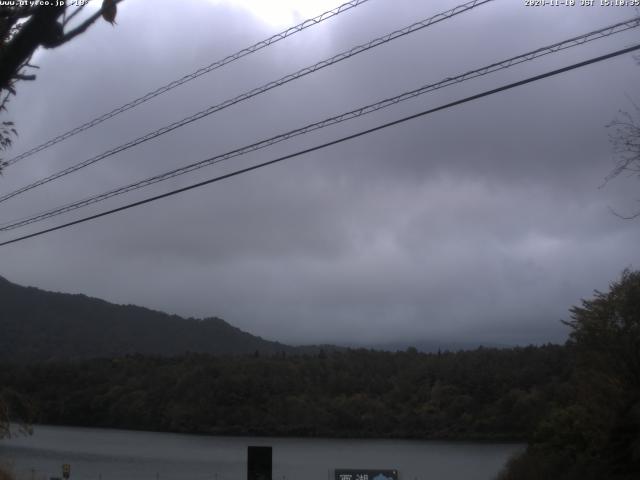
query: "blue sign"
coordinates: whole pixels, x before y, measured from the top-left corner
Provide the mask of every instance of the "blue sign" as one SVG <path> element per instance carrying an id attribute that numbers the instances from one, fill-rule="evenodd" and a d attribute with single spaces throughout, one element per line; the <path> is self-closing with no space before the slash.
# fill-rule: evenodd
<path id="1" fill-rule="evenodd" d="M 374 470 L 352 469 L 335 469 L 335 480 L 398 480 L 398 474 L 397 470 Z"/>

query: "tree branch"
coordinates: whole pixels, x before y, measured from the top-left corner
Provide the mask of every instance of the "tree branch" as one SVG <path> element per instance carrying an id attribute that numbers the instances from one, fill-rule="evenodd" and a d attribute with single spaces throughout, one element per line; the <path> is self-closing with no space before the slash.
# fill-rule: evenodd
<path id="1" fill-rule="evenodd" d="M 31 74 L 27 75 L 25 74 L 17 73 L 14 77 L 15 79 L 20 80 L 28 81 L 32 81 L 36 79 L 36 75 L 35 74 Z"/>
<path id="2" fill-rule="evenodd" d="M 63 23 L 63 26 L 66 26 L 84 7 L 88 5 L 91 0 L 87 0 L 86 3 L 84 3 L 78 7 L 77 6 L 76 10 L 67 17 Z"/>
<path id="3" fill-rule="evenodd" d="M 77 27 L 64 34 L 58 41 L 52 43 L 52 44 L 49 48 L 57 47 L 69 41 L 79 35 L 83 33 L 94 23 L 102 16 L 103 10 L 102 6 L 98 11 L 87 19 Z M 115 0 L 116 5 L 123 0 Z"/>
<path id="4" fill-rule="evenodd" d="M 0 16 L 1 16 L 13 19 L 25 18 L 32 15 L 37 11 L 37 7 L 26 6 L 21 8 L 16 8 L 6 7 L 0 10 Z"/>
<path id="5" fill-rule="evenodd" d="M 609 211 L 614 215 L 619 218 L 625 220 L 633 220 L 639 217 L 640 217 L 640 211 L 636 212 L 636 213 L 629 216 L 625 216 L 618 213 L 612 208 L 608 206 Z"/>
<path id="6" fill-rule="evenodd" d="M 0 89 L 9 88 L 11 80 L 19 69 L 38 47 L 43 43 L 43 39 L 54 41 L 54 38 L 46 38 L 46 36 L 55 33 L 55 29 L 58 17 L 62 14 L 65 8 L 64 5 L 60 6 L 51 6 L 46 6 L 38 7 L 33 15 L 21 27 L 19 31 L 11 40 L 0 53 Z"/>

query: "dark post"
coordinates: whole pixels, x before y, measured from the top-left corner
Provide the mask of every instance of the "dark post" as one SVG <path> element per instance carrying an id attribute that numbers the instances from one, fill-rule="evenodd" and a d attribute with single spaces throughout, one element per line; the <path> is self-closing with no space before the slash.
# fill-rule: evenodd
<path id="1" fill-rule="evenodd" d="M 272 447 L 254 446 L 248 446 L 247 468 L 248 480 L 272 480 Z"/>

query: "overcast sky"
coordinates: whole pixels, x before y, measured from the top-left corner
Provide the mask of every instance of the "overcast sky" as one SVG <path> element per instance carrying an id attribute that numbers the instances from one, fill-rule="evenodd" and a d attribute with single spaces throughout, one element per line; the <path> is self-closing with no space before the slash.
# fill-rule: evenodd
<path id="1" fill-rule="evenodd" d="M 640 67 L 630 54 L 428 116 L 342 144 L 106 218 L 0 248 L 0 275 L 16 283 L 65 292 L 82 293 L 122 304 L 136 304 L 185 316 L 218 316 L 251 333 L 288 343 L 354 343 L 428 340 L 520 344 L 565 341 L 569 307 L 617 278 L 624 267 L 640 267 L 640 219 L 625 222 L 611 213 L 632 214 L 639 205 L 640 185 L 636 178 L 618 178 L 599 188 L 615 163 L 606 125 L 640 96 Z M 637 11 L 626 7 L 526 7 L 523 0 L 498 0 L 276 89 L 1 204 L 2 223 L 184 165 L 427 84 L 632 17 Z M 39 51 L 33 61 L 40 66 L 36 82 L 21 83 L 9 111 L 21 134 L 6 157 L 16 155 L 96 116 L 313 15 L 340 4 L 340 0 L 180 0 L 125 0 L 120 6 L 115 28 L 102 21 L 80 38 L 54 51 Z M 186 116 L 364 42 L 462 3 L 458 1 L 374 0 L 203 77 L 8 168 L 0 180 L 0 191 L 10 191 Z M 542 72 L 634 44 L 640 37 L 636 29 L 420 97 L 392 108 L 32 226 L 0 235 L 2 241 L 289 153 Z"/>

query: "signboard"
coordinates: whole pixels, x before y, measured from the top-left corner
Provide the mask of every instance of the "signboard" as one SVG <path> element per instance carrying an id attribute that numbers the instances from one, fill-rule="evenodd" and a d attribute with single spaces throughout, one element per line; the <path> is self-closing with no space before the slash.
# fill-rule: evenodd
<path id="1" fill-rule="evenodd" d="M 64 479 L 68 479 L 70 476 L 70 464 L 63 464 L 62 467 L 62 474 Z"/>
<path id="2" fill-rule="evenodd" d="M 397 470 L 375 470 L 353 469 L 335 469 L 335 480 L 398 480 L 398 474 Z"/>

